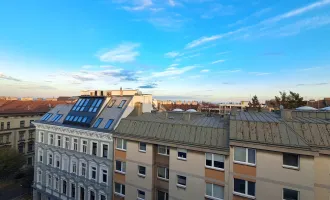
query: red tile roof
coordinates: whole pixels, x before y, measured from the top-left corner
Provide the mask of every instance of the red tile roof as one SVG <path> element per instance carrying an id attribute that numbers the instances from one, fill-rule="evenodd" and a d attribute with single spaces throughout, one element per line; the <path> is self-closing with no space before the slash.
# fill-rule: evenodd
<path id="1" fill-rule="evenodd" d="M 56 106 L 56 105 L 63 104 L 74 104 L 74 102 L 60 101 L 30 101 L 10 100 L 0 100 L 0 114 L 19 114 L 40 113 L 45 113 Z"/>

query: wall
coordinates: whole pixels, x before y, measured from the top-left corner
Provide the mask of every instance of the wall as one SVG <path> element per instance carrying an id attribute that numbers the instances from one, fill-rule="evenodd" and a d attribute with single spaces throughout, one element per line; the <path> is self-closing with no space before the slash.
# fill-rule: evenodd
<path id="1" fill-rule="evenodd" d="M 314 171 L 315 173 L 315 188 L 314 186 L 315 192 L 315 198 L 313 199 L 323 199 L 330 200 L 330 157 L 329 155 L 325 155 L 321 154 L 320 155 L 315 157 Z"/>

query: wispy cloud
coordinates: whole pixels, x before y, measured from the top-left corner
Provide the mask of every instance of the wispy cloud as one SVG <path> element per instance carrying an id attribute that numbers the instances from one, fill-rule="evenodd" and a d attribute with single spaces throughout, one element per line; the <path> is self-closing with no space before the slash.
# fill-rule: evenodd
<path id="1" fill-rule="evenodd" d="M 252 14 L 252 16 L 257 17 L 259 17 L 271 11 L 273 9 L 269 7 L 265 8 L 264 8 Z"/>
<path id="2" fill-rule="evenodd" d="M 212 4 L 211 7 L 209 7 L 205 13 L 201 15 L 201 18 L 208 19 L 210 19 L 218 16 L 222 16 L 233 15 L 235 12 L 235 10 L 233 6 L 231 5 L 216 4 Z"/>
<path id="3" fill-rule="evenodd" d="M 191 79 L 196 79 L 202 77 L 199 75 L 193 75 L 188 77 Z"/>
<path id="4" fill-rule="evenodd" d="M 151 17 L 147 19 L 148 22 L 157 28 L 167 31 L 174 31 L 178 30 L 184 25 L 185 21 L 185 20 L 181 18 L 176 16 L 172 16 L 169 14 L 167 15 L 160 15 Z"/>
<path id="5" fill-rule="evenodd" d="M 168 67 L 175 67 L 179 65 L 179 64 L 174 63 L 176 64 L 172 64 Z"/>
<path id="6" fill-rule="evenodd" d="M 124 43 L 122 44 L 121 44 L 117 47 L 100 55 L 99 56 L 100 60 L 104 62 L 118 62 L 122 63 L 134 61 L 136 58 L 140 53 L 135 49 L 137 48 L 141 45 L 137 43 Z"/>
<path id="7" fill-rule="evenodd" d="M 175 51 L 171 51 L 171 52 L 164 53 L 166 54 L 164 56 L 168 58 L 173 58 L 178 56 L 179 54 L 180 56 L 180 53 Z"/>
<path id="8" fill-rule="evenodd" d="M 101 65 L 100 68 L 118 68 L 116 66 L 110 65 Z"/>
<path id="9" fill-rule="evenodd" d="M 269 75 L 272 73 L 264 72 L 250 72 L 248 73 L 254 75 L 259 76 Z"/>
<path id="10" fill-rule="evenodd" d="M 230 51 L 223 51 L 225 52 L 220 52 L 215 55 L 221 55 L 230 53 Z"/>
<path id="11" fill-rule="evenodd" d="M 147 84 L 139 86 L 138 88 L 144 89 L 148 89 L 157 88 L 157 84 L 155 83 L 149 83 L 151 84 Z"/>
<path id="12" fill-rule="evenodd" d="M 188 66 L 181 68 L 169 68 L 164 71 L 160 72 L 154 72 L 152 73 L 152 77 L 158 77 L 173 76 L 182 74 L 195 68 L 197 67 L 193 65 L 194 66 Z"/>
<path id="13" fill-rule="evenodd" d="M 28 90 L 33 89 L 39 90 L 37 89 L 44 90 L 54 90 L 58 89 L 52 86 L 42 85 L 41 86 L 35 85 L 25 85 L 18 88 L 21 89 L 30 89 Z"/>
<path id="14" fill-rule="evenodd" d="M 221 60 L 217 60 L 210 63 L 213 64 L 222 63 L 226 61 L 222 59 Z"/>
<path id="15" fill-rule="evenodd" d="M 151 6 L 152 4 L 153 6 L 153 4 L 152 0 L 136 0 L 131 2 L 133 2 L 134 3 L 135 1 L 135 5 L 133 6 L 125 6 L 122 8 L 128 11 L 140 11 L 145 9 Z"/>
<path id="16" fill-rule="evenodd" d="M 80 68 L 86 69 L 90 69 L 96 67 L 92 65 L 85 65 Z"/>
<path id="17" fill-rule="evenodd" d="M 175 1 L 173 0 L 168 0 L 168 4 L 173 7 L 177 5 Z"/>
<path id="18" fill-rule="evenodd" d="M 239 69 L 235 69 L 237 70 L 226 70 L 220 71 L 217 73 L 235 73 L 243 71 Z"/>
<path id="19" fill-rule="evenodd" d="M 0 81 L 1 79 L 15 81 L 17 82 L 20 82 L 22 80 L 9 76 L 8 76 L 0 72 Z"/>
<path id="20" fill-rule="evenodd" d="M 206 73 L 210 71 L 209 69 L 205 69 L 200 71 L 202 73 Z"/>
<path id="21" fill-rule="evenodd" d="M 197 57 L 201 55 L 202 54 L 199 53 L 195 54 L 183 57 L 180 59 L 184 59 Z"/>
<path id="22" fill-rule="evenodd" d="M 310 68 L 306 68 L 300 69 L 297 71 L 308 71 L 313 70 L 322 69 L 325 67 L 312 67 Z"/>
<path id="23" fill-rule="evenodd" d="M 317 86 L 326 85 L 330 84 L 326 82 L 322 82 L 320 83 L 311 83 L 299 84 L 295 85 L 299 87 L 300 86 Z"/>

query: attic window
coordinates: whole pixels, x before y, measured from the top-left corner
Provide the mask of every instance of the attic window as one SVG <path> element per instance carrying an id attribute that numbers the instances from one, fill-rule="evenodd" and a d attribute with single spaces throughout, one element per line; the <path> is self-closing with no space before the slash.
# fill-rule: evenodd
<path id="1" fill-rule="evenodd" d="M 122 100 L 118 107 L 119 108 L 121 108 L 125 105 L 126 101 L 127 100 Z"/>

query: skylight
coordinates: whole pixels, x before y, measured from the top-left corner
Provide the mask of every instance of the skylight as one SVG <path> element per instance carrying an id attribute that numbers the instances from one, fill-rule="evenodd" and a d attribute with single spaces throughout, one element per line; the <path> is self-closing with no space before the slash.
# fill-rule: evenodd
<path id="1" fill-rule="evenodd" d="M 103 118 L 99 118 L 99 120 L 98 118 L 96 122 L 93 127 L 93 128 L 97 128 L 101 122 L 102 122 Z"/>
<path id="2" fill-rule="evenodd" d="M 109 119 L 107 123 L 104 128 L 104 129 L 108 129 L 110 127 L 114 120 L 113 119 Z"/>

